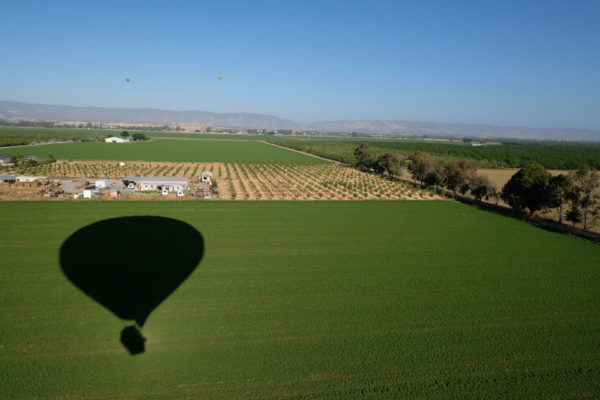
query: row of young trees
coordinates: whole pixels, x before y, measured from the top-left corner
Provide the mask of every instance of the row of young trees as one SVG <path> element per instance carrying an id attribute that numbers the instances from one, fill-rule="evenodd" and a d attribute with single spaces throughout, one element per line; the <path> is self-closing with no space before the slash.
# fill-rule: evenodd
<path id="1" fill-rule="evenodd" d="M 477 200 L 493 198 L 497 200 L 501 198 L 516 211 L 520 213 L 527 211 L 531 215 L 540 210 L 557 209 L 558 221 L 562 224 L 564 216 L 569 222 L 583 222 L 583 226 L 586 231 L 600 215 L 600 173 L 587 165 L 568 174 L 554 176 L 539 164 L 531 164 L 524 167 L 514 174 L 499 193 L 487 177 L 476 173 L 477 166 L 473 161 L 465 159 L 446 163 L 439 163 L 428 153 L 417 151 L 409 157 L 408 170 L 413 178 L 423 185 L 448 188 L 455 193 L 466 194 L 470 192 Z"/>
<path id="2" fill-rule="evenodd" d="M 420 151 L 416 151 L 409 158 L 408 170 L 414 179 L 420 181 L 421 185 L 434 186 L 438 189 L 442 187 L 452 190 L 455 195 L 458 193 L 465 194 L 470 193 L 479 201 L 483 198 L 488 199 L 493 198 L 498 199 L 498 194 L 494 186 L 486 176 L 477 174 L 477 166 L 475 162 L 471 160 L 465 159 L 443 163 L 439 163 L 430 154 Z"/>

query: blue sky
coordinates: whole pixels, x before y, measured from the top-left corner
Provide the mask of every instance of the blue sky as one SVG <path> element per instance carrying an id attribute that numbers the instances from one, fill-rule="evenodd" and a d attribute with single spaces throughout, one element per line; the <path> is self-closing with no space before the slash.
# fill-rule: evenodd
<path id="1" fill-rule="evenodd" d="M 0 61 L 0 100 L 84 106 L 135 107 L 271 114 L 300 121 L 375 119 L 476 123 L 516 126 L 600 129 L 600 1 L 400 1 L 176 1 L 19 1 L 3 1 L 0 31 L 2 54 Z"/>

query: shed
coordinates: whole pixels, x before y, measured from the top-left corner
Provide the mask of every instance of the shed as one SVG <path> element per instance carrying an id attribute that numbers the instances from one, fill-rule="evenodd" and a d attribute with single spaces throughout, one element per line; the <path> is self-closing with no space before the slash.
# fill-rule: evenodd
<path id="1" fill-rule="evenodd" d="M 101 179 L 95 180 L 95 186 L 98 188 L 106 188 L 110 186 L 111 184 L 111 180 L 107 178 L 105 178 Z"/>
<path id="2" fill-rule="evenodd" d="M 12 156 L 9 154 L 0 154 L 0 165 L 4 165 L 11 164 L 11 160 Z"/>
<path id="3" fill-rule="evenodd" d="M 16 181 L 16 176 L 14 175 L 0 175 L 0 183 L 15 183 Z"/>
<path id="4" fill-rule="evenodd" d="M 201 175 L 201 182 L 203 182 L 211 184 L 212 180 L 212 172 L 210 171 L 203 171 Z"/>
<path id="5" fill-rule="evenodd" d="M 22 183 L 27 183 L 39 181 L 42 182 L 46 182 L 48 178 L 45 176 L 31 176 L 19 175 L 21 176 L 16 176 L 16 181 Z"/>

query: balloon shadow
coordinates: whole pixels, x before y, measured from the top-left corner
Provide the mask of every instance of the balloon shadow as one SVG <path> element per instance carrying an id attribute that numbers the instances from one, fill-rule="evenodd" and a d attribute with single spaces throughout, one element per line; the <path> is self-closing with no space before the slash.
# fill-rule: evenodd
<path id="1" fill-rule="evenodd" d="M 72 234 L 62 245 L 60 251 L 60 262 L 63 273 L 77 287 L 93 299 L 124 320 L 134 320 L 141 328 L 152 311 L 180 285 L 194 270 L 201 260 L 204 250 L 204 241 L 201 233 L 187 223 L 169 218 L 153 216 L 135 216 L 103 220 L 84 227 Z M 134 324 L 124 329 L 121 334 L 121 341 L 132 355 L 144 352 L 144 338 Z"/>

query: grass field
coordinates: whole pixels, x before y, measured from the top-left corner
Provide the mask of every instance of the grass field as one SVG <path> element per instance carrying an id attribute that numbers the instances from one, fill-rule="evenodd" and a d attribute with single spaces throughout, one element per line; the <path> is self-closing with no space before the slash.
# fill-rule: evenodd
<path id="1" fill-rule="evenodd" d="M 0 398 L 107 399 L 230 398 L 445 398 L 600 398 L 600 247 L 584 240 L 537 229 L 525 223 L 452 202 L 329 202 L 227 202 L 209 203 L 149 202 L 135 203 L 4 202 L 0 208 L 0 364 Z M 129 215 L 162 215 L 190 223 L 204 236 L 204 258 L 188 280 L 153 312 L 141 331 L 147 339 L 145 354 L 130 356 L 119 342 L 119 331 L 131 321 L 122 321 L 74 287 L 61 273 L 57 255 L 62 242 L 79 228 L 100 220 Z M 110 259 L 114 249 L 103 248 L 88 256 Z M 116 241 L 113 246 L 128 246 Z"/>
<path id="2" fill-rule="evenodd" d="M 53 128 L 26 128 L 0 127 L 0 146 L 8 146 L 28 144 L 32 142 L 43 142 L 53 140 L 59 141 L 74 140 L 90 140 L 116 133 L 113 131 L 93 129 L 75 129 Z"/>
<path id="3" fill-rule="evenodd" d="M 133 160 L 156 161 L 191 162 L 201 161 L 206 162 L 224 162 L 247 161 L 255 162 L 266 161 L 277 161 L 311 163 L 322 162 L 315 158 L 263 143 L 252 141 L 200 140 L 155 140 L 147 142 L 115 143 L 94 142 L 66 143 L 10 148 L 3 149 L 2 153 L 13 154 L 21 153 L 26 156 L 33 155 L 46 159 L 50 153 L 58 159 L 91 160 Z"/>

